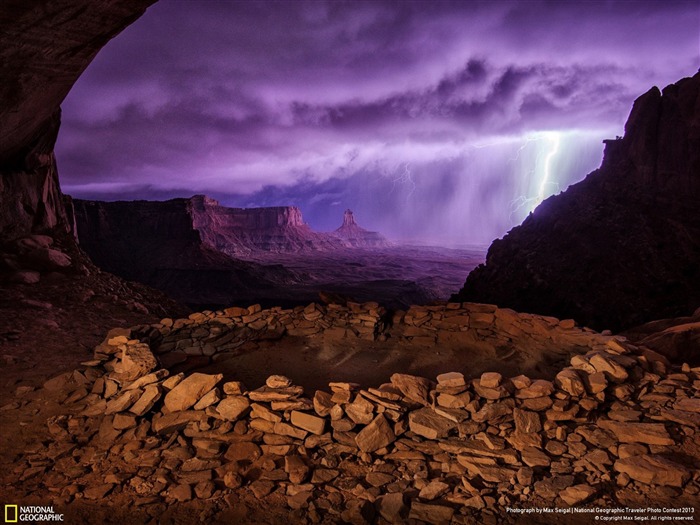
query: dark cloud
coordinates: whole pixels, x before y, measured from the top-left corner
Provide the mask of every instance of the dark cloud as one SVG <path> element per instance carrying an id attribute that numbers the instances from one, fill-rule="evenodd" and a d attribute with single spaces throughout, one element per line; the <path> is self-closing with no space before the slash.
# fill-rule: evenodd
<path id="1" fill-rule="evenodd" d="M 456 241 L 500 235 L 533 203 L 546 167 L 543 160 L 558 142 L 548 131 L 559 130 L 562 145 L 550 162 L 561 170 L 554 175 L 561 186 L 581 177 L 600 160 L 600 139 L 620 133 L 633 99 L 652 85 L 666 85 L 698 69 L 698 1 L 445 1 L 227 1 L 161 0 L 101 52 L 64 103 L 64 125 L 56 148 L 65 190 L 78 196 L 113 198 L 157 198 L 204 193 L 251 205 L 297 203 L 319 226 L 329 226 L 336 207 L 355 206 L 370 223 L 398 236 L 437 238 L 442 233 Z M 514 214 L 510 201 L 528 203 Z"/>

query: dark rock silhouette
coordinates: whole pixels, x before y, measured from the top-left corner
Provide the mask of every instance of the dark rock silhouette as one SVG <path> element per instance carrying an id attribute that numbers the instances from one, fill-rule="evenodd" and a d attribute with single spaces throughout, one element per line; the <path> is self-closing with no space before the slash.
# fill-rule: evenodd
<path id="1" fill-rule="evenodd" d="M 600 168 L 560 195 L 547 199 L 519 226 L 491 245 L 486 262 L 470 273 L 463 288 L 454 299 L 493 303 L 504 307 L 576 320 L 597 329 L 622 329 L 657 318 L 689 315 L 700 303 L 700 115 L 700 77 L 699 73 L 660 90 L 655 87 L 636 100 L 626 125 L 624 138 L 606 142 L 604 159 Z"/>

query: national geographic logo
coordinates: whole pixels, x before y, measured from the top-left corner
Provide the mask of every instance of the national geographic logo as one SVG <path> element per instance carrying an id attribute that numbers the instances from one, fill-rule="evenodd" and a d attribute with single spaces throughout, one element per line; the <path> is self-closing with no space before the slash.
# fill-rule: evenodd
<path id="1" fill-rule="evenodd" d="M 28 506 L 8 505 L 6 504 L 4 508 L 4 517 L 5 523 L 40 522 L 64 522 L 64 515 L 54 511 L 53 506 Z"/>

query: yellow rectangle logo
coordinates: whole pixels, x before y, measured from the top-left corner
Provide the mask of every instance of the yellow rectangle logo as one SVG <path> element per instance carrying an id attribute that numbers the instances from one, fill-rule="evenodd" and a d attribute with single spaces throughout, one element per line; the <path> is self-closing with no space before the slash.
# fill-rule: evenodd
<path id="1" fill-rule="evenodd" d="M 18 505 L 5 505 L 5 523 L 18 523 Z"/>

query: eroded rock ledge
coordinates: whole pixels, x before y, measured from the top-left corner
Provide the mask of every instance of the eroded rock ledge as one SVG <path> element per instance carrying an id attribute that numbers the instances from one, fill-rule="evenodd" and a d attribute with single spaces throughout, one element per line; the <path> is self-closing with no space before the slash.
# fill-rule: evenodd
<path id="1" fill-rule="evenodd" d="M 700 368 L 673 369 L 664 357 L 624 340 L 577 328 L 570 322 L 508 312 L 512 329 L 523 337 L 577 347 L 572 358 L 551 380 L 487 373 L 471 379 L 450 371 L 432 379 L 394 373 L 388 382 L 371 389 L 347 382 L 333 382 L 309 397 L 286 376 L 270 376 L 262 387 L 248 390 L 239 380 L 222 383 L 222 374 L 172 374 L 161 365 L 172 353 L 222 355 L 231 350 L 229 336 L 249 329 L 263 336 L 286 333 L 309 337 L 322 330 L 336 337 L 418 337 L 410 329 L 435 330 L 438 343 L 444 334 L 507 338 L 502 327 L 494 329 L 501 315 L 495 307 L 468 303 L 414 308 L 391 324 L 376 303 L 322 309 L 315 305 L 289 311 L 252 308 L 193 314 L 191 318 L 111 331 L 84 368 L 50 379 L 43 387 L 64 400 L 66 415 L 48 420 L 51 441 L 46 448 L 28 453 L 15 469 L 25 486 L 38 493 L 49 490 L 57 502 L 123 497 L 137 506 L 186 505 L 205 500 L 209 520 L 249 492 L 268 505 L 285 508 L 291 518 L 316 523 L 399 523 L 410 519 L 431 523 L 497 523 L 506 507 L 611 505 L 620 491 L 641 495 L 646 503 L 665 498 L 692 499 L 699 491 L 698 459 L 677 454 L 695 441 L 700 421 Z"/>

